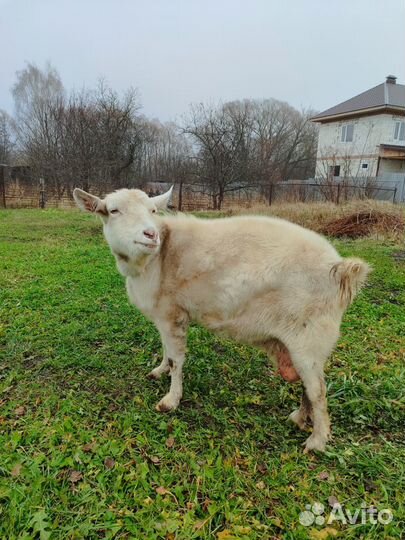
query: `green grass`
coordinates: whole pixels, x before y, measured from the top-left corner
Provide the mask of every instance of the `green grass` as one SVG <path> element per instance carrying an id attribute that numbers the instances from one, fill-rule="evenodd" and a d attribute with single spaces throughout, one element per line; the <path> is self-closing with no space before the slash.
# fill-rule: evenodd
<path id="1" fill-rule="evenodd" d="M 299 513 L 316 500 L 327 506 L 332 495 L 352 511 L 361 504 L 392 509 L 395 519 L 388 525 L 329 525 L 341 538 L 401 538 L 405 528 L 404 503 L 405 473 L 405 338 L 405 263 L 392 257 L 404 246 L 367 240 L 337 243 L 342 254 L 362 256 L 376 268 L 368 285 L 345 316 L 341 339 L 328 367 L 328 391 L 334 438 L 325 455 L 303 455 L 301 446 L 307 435 L 285 421 L 300 399 L 300 385 L 289 385 L 274 376 L 266 358 L 255 350 L 217 338 L 196 325 L 189 331 L 189 352 L 185 370 L 185 396 L 179 409 L 173 414 L 159 415 L 153 407 L 170 386 L 167 377 L 156 383 L 145 378 L 161 354 L 158 332 L 135 308 L 128 305 L 124 287 L 95 219 L 75 211 L 1 211 L 0 217 L 0 539 L 124 538 L 143 539 L 288 539 L 327 538 L 325 526 L 305 527 L 299 523 Z"/>

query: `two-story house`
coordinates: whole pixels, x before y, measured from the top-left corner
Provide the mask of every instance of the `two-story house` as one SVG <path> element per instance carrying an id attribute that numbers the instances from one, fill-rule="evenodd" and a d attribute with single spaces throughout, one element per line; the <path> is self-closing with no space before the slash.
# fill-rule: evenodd
<path id="1" fill-rule="evenodd" d="M 313 117 L 312 121 L 319 123 L 319 135 L 316 168 L 316 177 L 356 177 L 360 176 L 377 177 L 386 177 L 396 173 L 405 173 L 405 85 L 396 84 L 396 77 L 388 76 L 385 82 L 331 108 Z"/>

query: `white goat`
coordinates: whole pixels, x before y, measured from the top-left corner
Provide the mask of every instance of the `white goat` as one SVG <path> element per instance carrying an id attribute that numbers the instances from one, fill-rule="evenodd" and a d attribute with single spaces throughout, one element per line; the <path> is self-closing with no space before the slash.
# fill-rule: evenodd
<path id="1" fill-rule="evenodd" d="M 170 392 L 157 404 L 158 411 L 168 411 L 178 407 L 182 394 L 182 371 L 185 358 L 187 329 L 191 319 L 214 331 L 241 342 L 259 347 L 277 359 L 280 373 L 288 381 L 302 379 L 304 388 L 301 406 L 289 416 L 303 430 L 309 418 L 313 424 L 313 431 L 306 442 L 305 450 L 324 450 L 330 431 L 324 379 L 324 365 L 338 338 L 342 315 L 369 273 L 369 265 L 358 259 L 342 259 L 327 240 L 313 232 L 281 219 L 249 216 L 207 220 L 186 216 L 157 216 L 157 210 L 165 208 L 172 192 L 151 198 L 141 191 L 124 189 L 112 193 L 102 199 L 75 188 L 74 198 L 81 209 L 98 214 L 103 222 L 105 237 L 116 260 L 118 269 L 125 278 L 129 298 L 159 329 L 163 346 L 163 361 L 149 375 L 157 379 L 164 373 L 171 372 Z"/>

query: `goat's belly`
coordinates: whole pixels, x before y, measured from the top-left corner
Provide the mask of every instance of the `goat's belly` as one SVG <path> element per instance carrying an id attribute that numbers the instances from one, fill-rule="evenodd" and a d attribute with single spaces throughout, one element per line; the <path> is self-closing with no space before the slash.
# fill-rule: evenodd
<path id="1" fill-rule="evenodd" d="M 296 382 L 301 379 L 294 366 L 288 349 L 278 340 L 274 340 L 271 330 L 272 319 L 271 315 L 256 318 L 251 316 L 248 317 L 244 316 L 227 320 L 223 320 L 219 315 L 212 313 L 204 317 L 199 322 L 216 333 L 224 337 L 230 338 L 242 343 L 254 346 L 260 344 L 270 355 L 275 357 L 276 361 L 278 374 L 286 381 L 291 383 Z M 272 345 L 266 348 L 266 340 Z M 277 346 L 272 346 L 274 342 Z"/>
<path id="2" fill-rule="evenodd" d="M 216 333 L 235 340 L 239 342 L 251 345 L 263 342 L 274 336 L 274 331 L 275 321 L 272 315 L 272 309 L 267 306 L 265 310 L 255 310 L 250 307 L 230 316 L 220 312 L 211 312 L 199 318 L 198 322 Z"/>

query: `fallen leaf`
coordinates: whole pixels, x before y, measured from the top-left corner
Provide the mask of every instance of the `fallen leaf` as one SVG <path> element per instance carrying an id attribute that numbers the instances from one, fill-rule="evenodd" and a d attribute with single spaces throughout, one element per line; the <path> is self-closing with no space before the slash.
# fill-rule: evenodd
<path id="1" fill-rule="evenodd" d="M 337 498 L 333 495 L 329 497 L 328 500 L 329 505 L 333 508 L 336 504 L 339 504 L 339 502 Z"/>
<path id="2" fill-rule="evenodd" d="M 327 540 L 329 537 L 333 536 L 337 536 L 338 532 L 337 530 L 331 527 L 327 527 L 320 530 L 312 529 L 310 532 L 310 538 L 313 540 Z"/>
<path id="3" fill-rule="evenodd" d="M 104 464 L 107 469 L 111 469 L 114 468 L 115 464 L 115 460 L 113 458 L 109 457 L 108 457 L 104 459 Z"/>
<path id="4" fill-rule="evenodd" d="M 80 481 L 83 477 L 82 473 L 80 471 L 72 470 L 69 475 L 69 481 L 73 484 L 74 484 Z"/>
<path id="5" fill-rule="evenodd" d="M 240 535 L 246 535 L 250 533 L 252 529 L 251 528 L 250 526 L 242 526 L 239 525 L 235 526 L 235 532 L 236 532 Z"/>
<path id="6" fill-rule="evenodd" d="M 284 529 L 284 527 L 283 523 L 282 523 L 280 518 L 276 517 L 271 520 L 273 524 L 277 527 L 281 529 Z"/>
<path id="7" fill-rule="evenodd" d="M 226 529 L 222 531 L 217 533 L 217 536 L 218 540 L 228 540 L 233 539 L 235 538 L 231 531 L 228 529 Z"/>
<path id="8" fill-rule="evenodd" d="M 207 520 L 200 520 L 202 521 L 197 521 L 194 525 L 194 529 L 197 530 L 199 530 L 203 528 L 207 522 Z"/>
<path id="9" fill-rule="evenodd" d="M 151 462 L 155 464 L 155 465 L 160 464 L 160 460 L 159 457 L 155 456 L 151 456 L 150 459 Z"/>
<path id="10" fill-rule="evenodd" d="M 256 483 L 256 487 L 261 490 L 265 489 L 266 486 L 264 482 L 262 481 L 258 481 L 260 482 Z"/>
<path id="11" fill-rule="evenodd" d="M 94 442 L 93 442 L 85 444 L 82 448 L 83 452 L 87 453 L 92 452 L 93 452 L 96 446 L 96 443 Z"/>
<path id="12" fill-rule="evenodd" d="M 321 480 L 327 480 L 329 477 L 329 473 L 327 471 L 323 471 L 319 473 L 318 478 Z"/>
<path id="13" fill-rule="evenodd" d="M 162 486 L 158 486 L 160 487 L 157 487 L 155 491 L 159 494 L 162 495 L 164 495 L 170 492 L 165 488 Z"/>
<path id="14" fill-rule="evenodd" d="M 173 447 L 175 443 L 175 439 L 173 437 L 169 437 L 166 441 L 166 445 L 168 448 L 172 448 Z"/>
<path id="15" fill-rule="evenodd" d="M 371 492 L 369 491 L 374 491 L 377 487 L 376 483 L 373 480 L 367 479 L 364 482 L 364 486 L 366 490 L 366 491 Z"/>
<path id="16" fill-rule="evenodd" d="M 26 411 L 26 408 L 23 406 L 18 406 L 14 411 L 15 415 L 20 417 L 25 415 Z"/>
<path id="17" fill-rule="evenodd" d="M 20 475 L 22 468 L 22 464 L 16 464 L 11 471 L 11 476 L 14 477 L 18 477 Z"/>

